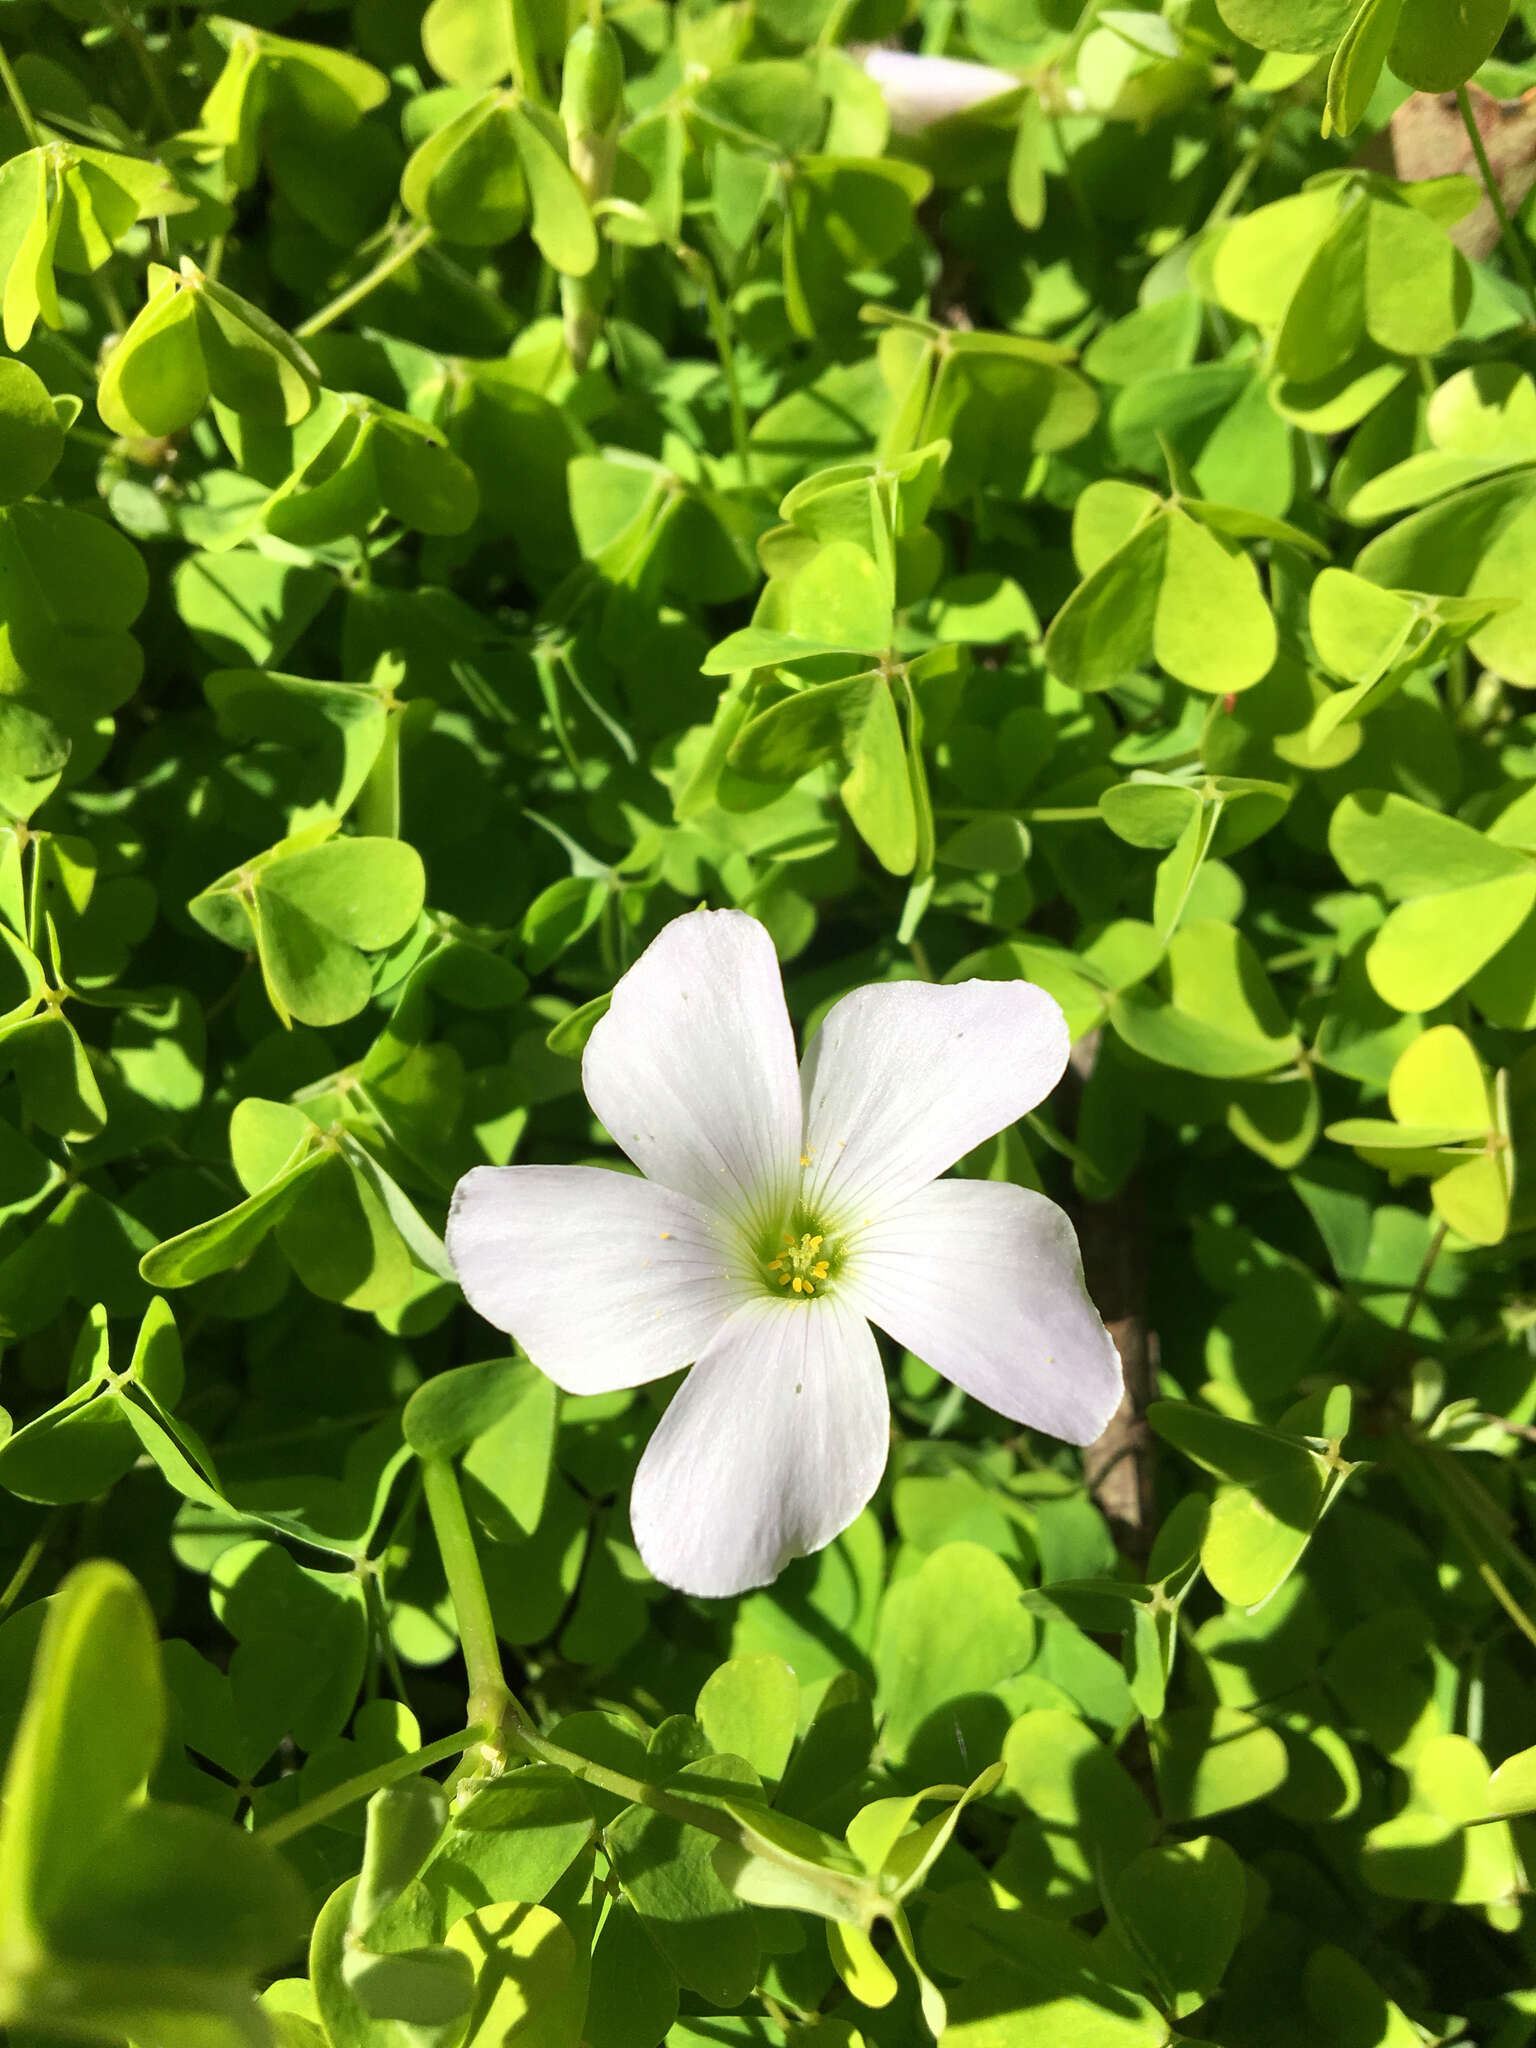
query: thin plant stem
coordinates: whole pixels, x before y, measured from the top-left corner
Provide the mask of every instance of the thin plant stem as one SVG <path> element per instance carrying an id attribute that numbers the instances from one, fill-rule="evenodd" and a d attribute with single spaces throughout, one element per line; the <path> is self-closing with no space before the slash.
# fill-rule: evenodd
<path id="1" fill-rule="evenodd" d="M 546 105 L 548 100 L 540 68 L 538 44 L 522 0 L 506 0 L 512 84 L 515 90 L 539 105 Z"/>
<path id="2" fill-rule="evenodd" d="M 294 329 L 295 338 L 304 339 L 324 330 L 353 309 L 408 262 L 435 237 L 430 225 L 422 224 L 406 236 L 368 272 L 329 303 Z"/>
<path id="3" fill-rule="evenodd" d="M 478 1554 L 456 1475 L 447 1457 L 425 1457 L 421 1462 L 424 1495 L 453 1604 L 469 1683 L 468 1713 L 473 1721 L 488 1723 L 496 1731 L 522 1716 L 505 1681 L 498 1638 Z"/>
<path id="4" fill-rule="evenodd" d="M 1452 1465 L 1442 1474 L 1431 1465 L 1427 1472 L 1439 1493 L 1437 1504 L 1448 1526 L 1470 1556 L 1478 1576 L 1526 1640 L 1536 1647 L 1536 1625 L 1504 1581 L 1453 1493 L 1462 1476 L 1455 1474 L 1455 1482 L 1448 1484 L 1455 1469 Z M 1506 1542 L 1505 1549 L 1517 1562 L 1525 1563 L 1515 1548 Z"/>
<path id="5" fill-rule="evenodd" d="M 729 1811 L 679 1796 L 675 1792 L 634 1778 L 568 1750 L 540 1736 L 520 1712 L 509 1731 L 510 1741 L 531 1760 L 547 1763 L 633 1804 L 643 1806 L 740 1846 L 747 1847 L 767 1861 L 781 1861 L 792 1867 L 799 1867 L 799 1860 L 790 1855 L 778 1856 L 770 1843 L 752 1835 Z M 842 1892 L 850 1901 L 867 1905 L 873 1881 L 860 1875 L 823 1868 L 818 1873 L 829 1889 Z"/>
<path id="6" fill-rule="evenodd" d="M 745 484 L 753 481 L 753 465 L 748 418 L 739 382 L 729 310 L 719 290 L 709 260 L 680 244 L 677 253 L 684 268 L 699 285 L 705 302 L 706 315 L 726 386 L 733 444 Z"/>
<path id="7" fill-rule="evenodd" d="M 433 1764 L 458 1755 L 492 1733 L 485 1724 L 474 1724 L 412 1753 L 392 1759 L 343 1782 L 254 1831 L 261 1840 L 274 1848 L 349 1806 L 390 1785 L 421 1773 Z"/>
<path id="8" fill-rule="evenodd" d="M 1447 1234 L 1448 1226 L 1442 1218 L 1437 1224 L 1424 1259 L 1416 1276 L 1399 1327 L 1400 1332 L 1406 1334 L 1410 1332 Z"/>
<path id="9" fill-rule="evenodd" d="M 855 0 L 835 0 L 835 4 L 831 7 L 814 44 L 814 48 L 819 51 L 836 47 L 841 37 L 847 20 L 853 10 Z"/>
<path id="10" fill-rule="evenodd" d="M 1288 98 L 1282 95 L 1271 108 L 1257 135 L 1223 188 L 1208 218 L 1207 227 L 1221 224 L 1234 213 L 1252 180 L 1266 159 L 1290 106 Z"/>
<path id="11" fill-rule="evenodd" d="M 6 1614 L 25 1588 L 46 1550 L 59 1517 L 60 1510 L 55 1510 L 45 1518 L 5 1587 L 0 1593 L 0 1618 Z"/>
<path id="12" fill-rule="evenodd" d="M 107 8 L 108 18 L 127 42 L 143 75 L 158 113 L 168 130 L 174 131 L 179 124 L 159 68 L 141 30 L 125 5 L 109 4 Z"/>
<path id="13" fill-rule="evenodd" d="M 1536 317 L 1536 276 L 1524 245 L 1513 223 L 1491 165 L 1464 82 L 1456 91 L 1458 108 L 1473 151 L 1482 183 L 1499 225 L 1501 237 L 1513 268 L 1531 303 L 1533 316 Z"/>
<path id="14" fill-rule="evenodd" d="M 29 144 L 33 148 L 42 147 L 43 138 L 7 53 L 0 44 L 0 81 L 3 85 Z"/>
<path id="15" fill-rule="evenodd" d="M 403 1705 L 409 1707 L 409 1697 L 389 1623 L 389 1616 L 378 1566 L 371 1560 L 360 1560 L 356 1568 L 363 1587 L 365 1603 L 378 1652 L 397 1699 Z"/>
<path id="16" fill-rule="evenodd" d="M 454 1469 L 448 1457 L 421 1459 L 424 1494 L 454 1607 L 470 1685 L 470 1711 L 477 1725 L 445 1742 L 478 1749 L 493 1776 L 513 1749 L 532 1761 L 549 1764 L 633 1804 L 642 1805 L 773 1859 L 775 1851 L 751 1837 L 742 1823 L 724 1809 L 691 1800 L 607 1767 L 545 1738 L 506 1684 L 497 1637 L 478 1555 Z M 828 1883 L 862 1899 L 869 1886 L 866 1879 L 827 1872 Z M 274 1829 L 292 1833 L 296 1816 L 287 1816 L 261 1832 L 270 1840 Z M 328 1794 L 300 1813 L 320 1808 Z M 418 1753 L 418 1767 L 428 1759 L 429 1751 Z M 449 1753 L 442 1744 L 433 1746 L 437 1754 Z M 361 1794 L 353 1789 L 344 1804 Z"/>

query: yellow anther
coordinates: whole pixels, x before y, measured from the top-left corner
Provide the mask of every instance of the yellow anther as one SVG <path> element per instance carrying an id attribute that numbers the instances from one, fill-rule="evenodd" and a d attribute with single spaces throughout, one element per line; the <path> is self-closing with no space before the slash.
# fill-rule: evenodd
<path id="1" fill-rule="evenodd" d="M 835 1239 L 829 1240 L 822 1232 L 808 1231 L 797 1235 L 787 1231 L 782 1234 L 785 1248 L 772 1257 L 763 1257 L 763 1275 L 777 1278 L 779 1286 L 789 1286 L 797 1297 L 812 1298 L 818 1284 L 830 1281 L 839 1256 Z M 824 1246 L 828 1247 L 829 1257 L 819 1256 Z"/>
<path id="2" fill-rule="evenodd" d="M 672 1234 L 670 1231 L 663 1231 L 660 1235 L 662 1240 L 667 1240 L 671 1238 Z"/>

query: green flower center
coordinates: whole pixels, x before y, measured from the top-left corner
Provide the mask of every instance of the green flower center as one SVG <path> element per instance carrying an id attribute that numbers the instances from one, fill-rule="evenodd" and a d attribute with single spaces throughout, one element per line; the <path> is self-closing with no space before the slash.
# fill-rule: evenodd
<path id="1" fill-rule="evenodd" d="M 845 1254 L 842 1240 L 826 1232 L 815 1220 L 798 1213 L 788 1226 L 759 1250 L 759 1268 L 772 1293 L 783 1293 L 806 1300 L 825 1291 L 835 1280 Z"/>

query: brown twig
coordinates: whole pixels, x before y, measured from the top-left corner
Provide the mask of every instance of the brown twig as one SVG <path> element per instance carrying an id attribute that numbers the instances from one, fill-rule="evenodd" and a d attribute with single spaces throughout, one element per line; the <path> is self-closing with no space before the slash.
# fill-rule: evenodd
<path id="1" fill-rule="evenodd" d="M 1148 1266 L 1144 1204 L 1139 1180 L 1133 1175 L 1119 1191 L 1102 1201 L 1080 1201 L 1073 1206 L 1088 1287 L 1120 1355 L 1126 1385 L 1121 1404 L 1097 1441 L 1086 1450 L 1084 1463 L 1089 1489 L 1125 1555 L 1141 1563 L 1150 1551 L 1156 1524 L 1153 1460 L 1155 1440 L 1145 1418 L 1155 1391 L 1154 1347 L 1146 1316 Z M 1099 1051 L 1099 1032 L 1093 1031 L 1073 1049 L 1069 1071 L 1081 1090 L 1091 1074 Z"/>

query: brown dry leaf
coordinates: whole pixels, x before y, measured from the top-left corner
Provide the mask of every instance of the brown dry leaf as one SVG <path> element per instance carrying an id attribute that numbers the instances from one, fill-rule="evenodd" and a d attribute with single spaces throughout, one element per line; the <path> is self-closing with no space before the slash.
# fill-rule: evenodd
<path id="1" fill-rule="evenodd" d="M 1478 169 L 1454 93 L 1412 95 L 1394 114 L 1388 127 L 1376 135 L 1356 156 L 1355 163 L 1413 182 L 1460 173 L 1478 177 Z M 1519 98 L 1501 101 L 1473 84 L 1467 88 L 1474 115 L 1505 205 L 1513 215 L 1536 183 L 1536 89 Z M 1452 240 L 1474 261 L 1486 257 L 1497 244 L 1500 229 L 1490 201 L 1484 196 L 1475 210 L 1448 230 Z"/>

